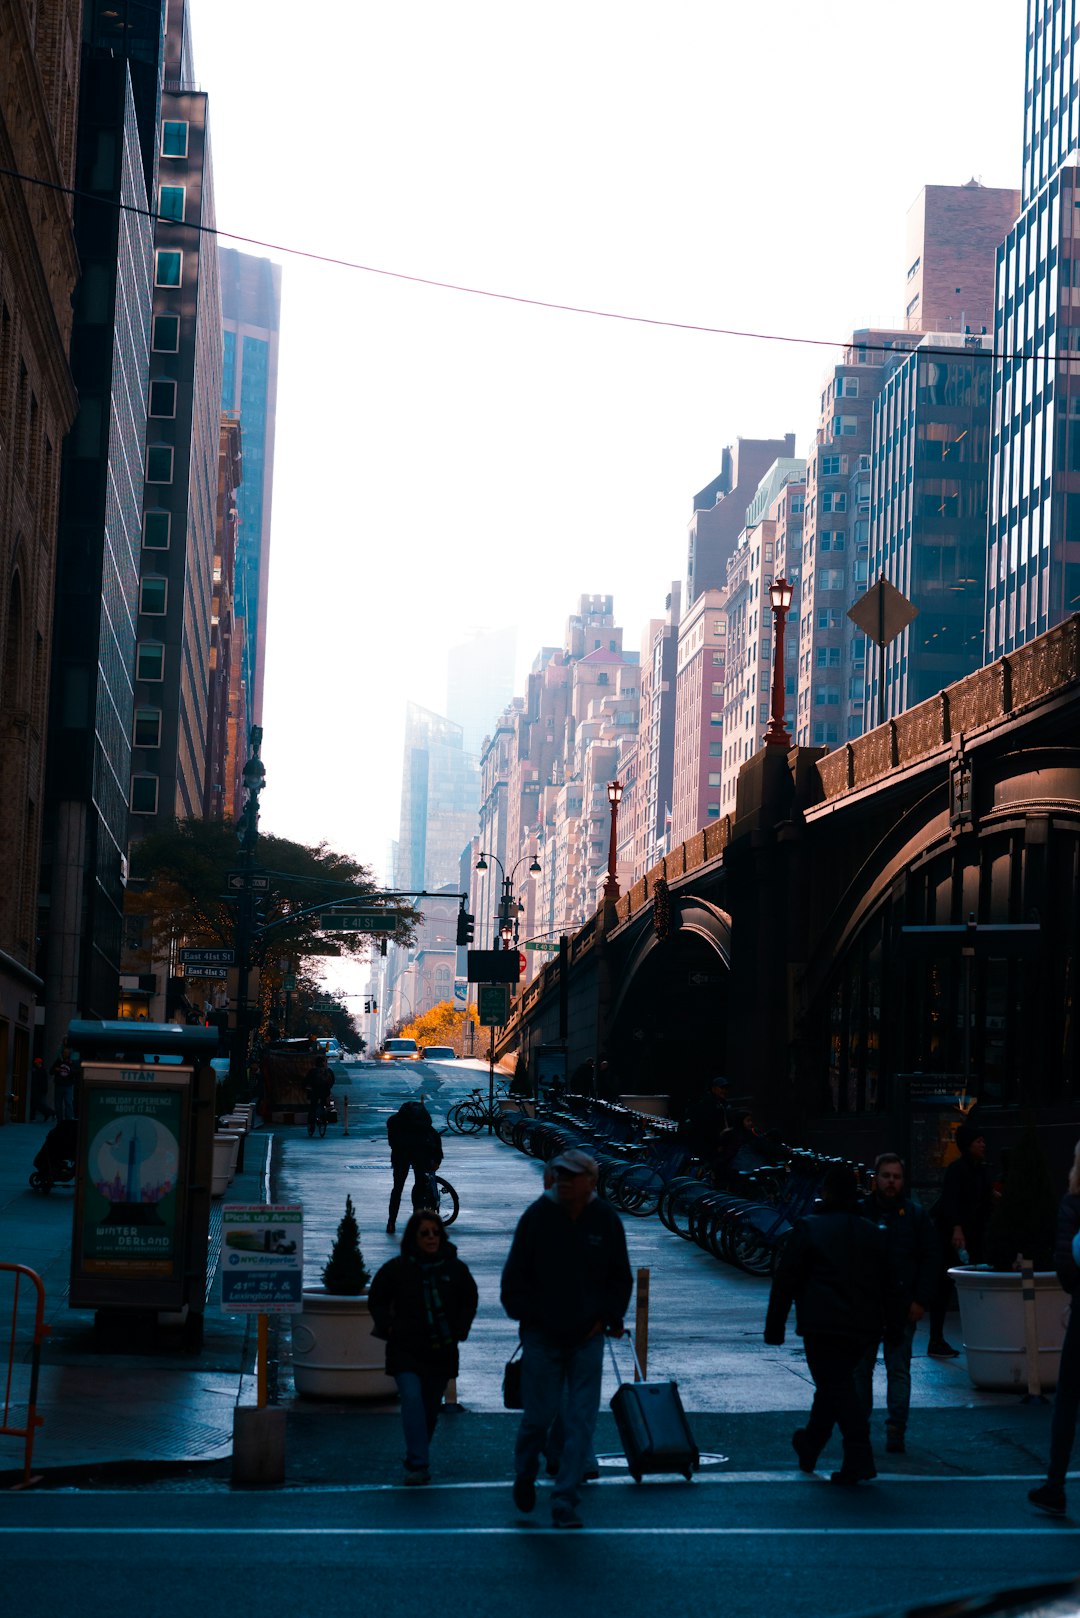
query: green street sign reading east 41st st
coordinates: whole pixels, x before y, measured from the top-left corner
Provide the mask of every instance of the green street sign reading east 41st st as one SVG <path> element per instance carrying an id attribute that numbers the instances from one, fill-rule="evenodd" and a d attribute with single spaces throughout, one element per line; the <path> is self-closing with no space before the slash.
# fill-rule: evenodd
<path id="1" fill-rule="evenodd" d="M 319 919 L 319 930 L 338 932 L 356 931 L 377 933 L 381 932 L 390 933 L 397 931 L 399 919 L 396 913 L 373 911 L 371 912 L 356 912 L 324 913 Z"/>

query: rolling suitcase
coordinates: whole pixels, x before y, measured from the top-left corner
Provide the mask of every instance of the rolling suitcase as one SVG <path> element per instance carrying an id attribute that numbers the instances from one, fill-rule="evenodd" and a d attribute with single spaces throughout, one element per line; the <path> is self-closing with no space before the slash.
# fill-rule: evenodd
<path id="1" fill-rule="evenodd" d="M 610 1338 L 608 1344 L 619 1385 L 610 1402 L 631 1475 L 639 1484 L 645 1474 L 680 1473 L 689 1481 L 699 1462 L 699 1451 L 689 1427 L 675 1380 L 623 1383 Z M 631 1337 L 631 1346 L 639 1377 L 642 1373 Z"/>

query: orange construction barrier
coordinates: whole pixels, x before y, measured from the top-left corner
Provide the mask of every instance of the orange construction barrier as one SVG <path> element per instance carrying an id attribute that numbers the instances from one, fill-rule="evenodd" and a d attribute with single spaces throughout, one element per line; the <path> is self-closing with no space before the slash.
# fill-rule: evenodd
<path id="1" fill-rule="evenodd" d="M 31 1481 L 31 1469 L 34 1435 L 44 1418 L 37 1413 L 36 1405 L 39 1379 L 41 1343 L 50 1330 L 44 1319 L 45 1291 L 41 1277 L 27 1266 L 0 1262 L 0 1273 L 11 1273 L 15 1276 L 6 1371 L 0 1425 L 0 1435 L 22 1437 L 24 1441 L 24 1472 L 22 1484 L 16 1487 L 26 1487 Z M 12 1420 L 13 1408 L 12 1399 L 20 1293 L 24 1280 L 36 1288 L 36 1300 L 29 1389 L 26 1402 L 25 1425 L 15 1425 Z"/>

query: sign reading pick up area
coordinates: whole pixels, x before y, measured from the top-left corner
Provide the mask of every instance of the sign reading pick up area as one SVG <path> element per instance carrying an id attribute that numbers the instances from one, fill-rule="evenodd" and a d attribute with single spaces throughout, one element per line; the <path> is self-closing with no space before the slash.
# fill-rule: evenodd
<path id="1" fill-rule="evenodd" d="M 303 1205 L 225 1205 L 222 1211 L 222 1247 L 221 1251 L 222 1309 L 228 1313 L 282 1314 L 300 1312 L 302 1305 L 303 1259 Z"/>

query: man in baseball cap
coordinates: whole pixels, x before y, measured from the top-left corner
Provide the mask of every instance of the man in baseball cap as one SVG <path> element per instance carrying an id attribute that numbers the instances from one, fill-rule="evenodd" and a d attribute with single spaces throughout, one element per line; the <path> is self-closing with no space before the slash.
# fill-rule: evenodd
<path id="1" fill-rule="evenodd" d="M 556 1528 L 579 1528 L 581 1488 L 599 1408 L 604 1332 L 620 1335 L 633 1287 L 622 1223 L 613 1209 L 595 1196 L 599 1165 L 585 1151 L 569 1147 L 548 1162 L 552 1188 L 527 1208 L 518 1223 L 502 1276 L 501 1300 L 508 1315 L 520 1323 L 524 1409 L 515 1447 L 514 1504 L 521 1513 L 532 1512 L 536 1502 L 536 1480 L 549 1429 L 561 1411 L 563 1441 L 552 1497 L 552 1522 Z"/>

